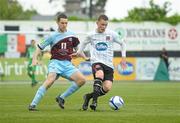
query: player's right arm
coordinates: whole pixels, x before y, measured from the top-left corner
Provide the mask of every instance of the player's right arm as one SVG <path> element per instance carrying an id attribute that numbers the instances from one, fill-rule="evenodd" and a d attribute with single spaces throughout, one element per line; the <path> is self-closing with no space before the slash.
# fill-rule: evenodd
<path id="1" fill-rule="evenodd" d="M 82 50 L 78 50 L 71 54 L 70 56 L 73 57 L 81 57 L 85 60 L 88 61 L 91 59 L 85 55 L 83 51 L 83 48 Z M 85 46 L 84 45 L 84 47 L 85 47 Z"/>
<path id="2" fill-rule="evenodd" d="M 44 40 L 43 40 L 36 46 L 36 50 L 34 54 L 33 55 L 32 66 L 38 65 L 38 61 L 39 63 L 38 59 L 41 55 L 42 54 L 42 50 L 47 46 L 51 44 L 53 40 L 53 37 L 52 39 L 53 36 L 50 36 L 48 37 Z"/>
<path id="3" fill-rule="evenodd" d="M 78 54 L 76 55 L 79 55 L 83 57 L 85 57 L 85 53 L 84 55 L 83 51 L 88 43 L 90 43 L 91 40 L 90 35 L 88 35 L 85 40 L 81 42 L 79 47 L 78 48 L 78 49 L 76 53 Z"/>
<path id="4" fill-rule="evenodd" d="M 84 52 L 80 52 L 82 53 L 79 53 L 80 58 L 81 57 L 86 61 L 90 61 L 90 58 L 86 56 Z"/>
<path id="5" fill-rule="evenodd" d="M 79 47 L 78 47 L 76 52 L 70 55 L 73 57 L 82 57 L 84 60 L 89 61 L 89 58 L 85 55 L 83 51 L 88 43 L 90 43 L 90 36 L 88 35 L 84 41 L 80 42 L 80 43 Z"/>

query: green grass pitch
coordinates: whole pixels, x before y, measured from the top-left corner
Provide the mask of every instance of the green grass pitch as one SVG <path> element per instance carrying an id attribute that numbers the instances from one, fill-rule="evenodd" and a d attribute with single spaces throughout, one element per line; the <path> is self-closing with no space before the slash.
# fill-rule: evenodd
<path id="1" fill-rule="evenodd" d="M 89 109 L 85 111 L 80 110 L 83 101 L 82 96 L 86 93 L 92 91 L 92 85 L 88 83 L 85 85 L 78 91 L 71 96 L 66 99 L 65 108 L 64 110 L 60 109 L 55 101 L 55 97 L 60 93 L 61 93 L 67 88 L 69 84 L 63 84 L 58 81 L 56 82 L 61 84 L 54 84 L 48 91 L 38 106 L 39 111 L 35 112 L 28 112 L 27 108 L 40 84 L 33 88 L 30 87 L 30 84 L 20 84 L 11 82 L 0 82 L 0 123 L 96 123 L 159 123 L 180 123 L 180 82 L 120 82 L 114 81 L 112 89 L 107 95 L 99 98 L 99 101 L 97 111 L 92 111 Z M 124 99 L 125 105 L 121 110 L 115 111 L 111 110 L 108 104 L 108 100 L 114 95 L 120 95 Z M 5 83 L 10 83 L 6 85 Z"/>

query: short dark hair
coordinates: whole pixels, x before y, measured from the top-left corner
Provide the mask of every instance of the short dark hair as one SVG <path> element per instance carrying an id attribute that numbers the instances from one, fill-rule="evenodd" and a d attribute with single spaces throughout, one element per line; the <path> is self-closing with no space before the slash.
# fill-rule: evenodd
<path id="1" fill-rule="evenodd" d="M 108 21 L 109 20 L 107 16 L 103 14 L 98 17 L 98 21 L 100 21 L 102 19 L 106 21 Z"/>
<path id="2" fill-rule="evenodd" d="M 57 21 L 60 21 L 61 18 L 67 19 L 67 16 L 63 13 L 58 13 L 57 16 Z"/>

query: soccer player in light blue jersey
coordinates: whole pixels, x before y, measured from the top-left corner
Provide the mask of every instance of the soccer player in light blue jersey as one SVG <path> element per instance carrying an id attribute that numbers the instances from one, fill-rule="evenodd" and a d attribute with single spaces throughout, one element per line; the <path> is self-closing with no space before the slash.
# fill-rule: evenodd
<path id="1" fill-rule="evenodd" d="M 65 78 L 71 81 L 71 85 L 65 92 L 61 94 L 56 97 L 56 101 L 58 104 L 60 108 L 64 109 L 65 98 L 66 98 L 72 94 L 80 88 L 85 82 L 85 78 L 83 74 L 71 63 L 71 59 L 72 57 L 71 55 L 79 44 L 79 40 L 78 39 L 72 31 L 67 30 L 68 19 L 66 15 L 64 14 L 59 14 L 57 17 L 58 31 L 52 34 L 46 39 L 37 45 L 37 48 L 33 57 L 32 65 L 37 65 L 38 63 L 38 57 L 46 46 L 50 45 L 51 49 L 51 58 L 48 67 L 48 73 L 47 78 L 37 91 L 30 105 L 29 106 L 29 111 L 33 111 L 37 110 L 37 106 L 40 101 L 46 92 L 51 86 L 58 78 L 60 76 Z"/>
<path id="2" fill-rule="evenodd" d="M 120 40 L 118 34 L 115 32 L 111 30 L 106 29 L 106 28 L 108 24 L 108 17 L 105 15 L 100 15 L 98 18 L 97 23 L 96 21 L 97 27 L 95 31 L 90 32 L 86 38 L 86 40 L 82 42 L 80 47 L 76 54 L 75 52 L 73 55 L 76 56 L 80 55 L 85 48 L 86 44 L 90 44 L 90 58 L 92 66 L 92 70 L 94 78 L 94 80 L 93 91 L 84 95 L 84 100 L 83 107 L 82 105 L 83 110 L 87 110 L 90 99 L 92 98 L 92 103 L 89 107 L 93 110 L 96 110 L 98 97 L 101 96 L 105 95 L 107 92 L 111 90 L 113 81 L 113 75 L 114 71 L 113 62 L 113 43 L 115 42 L 119 44 L 121 46 L 122 58 L 121 64 L 123 69 L 125 69 L 126 65 L 126 59 L 125 61 L 126 53 L 126 46 L 124 40 Z"/>

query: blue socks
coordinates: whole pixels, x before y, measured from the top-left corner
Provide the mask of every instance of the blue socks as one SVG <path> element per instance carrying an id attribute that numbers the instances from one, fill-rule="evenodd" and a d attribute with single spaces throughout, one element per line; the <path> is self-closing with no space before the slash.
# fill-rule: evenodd
<path id="1" fill-rule="evenodd" d="M 72 94 L 80 88 L 75 82 L 72 82 L 72 84 L 64 93 L 59 96 L 64 99 Z"/>
<path id="2" fill-rule="evenodd" d="M 36 93 L 36 94 L 33 100 L 30 105 L 35 105 L 36 106 L 40 101 L 46 92 L 46 88 L 44 86 L 40 86 L 37 92 Z"/>
<path id="3" fill-rule="evenodd" d="M 43 97 L 46 92 L 46 88 L 42 85 L 43 86 L 40 86 L 36 93 L 36 94 L 30 105 L 34 105 L 37 106 L 40 101 Z M 64 99 L 72 94 L 80 88 L 75 82 L 72 82 L 72 84 L 64 93 L 59 96 Z"/>

